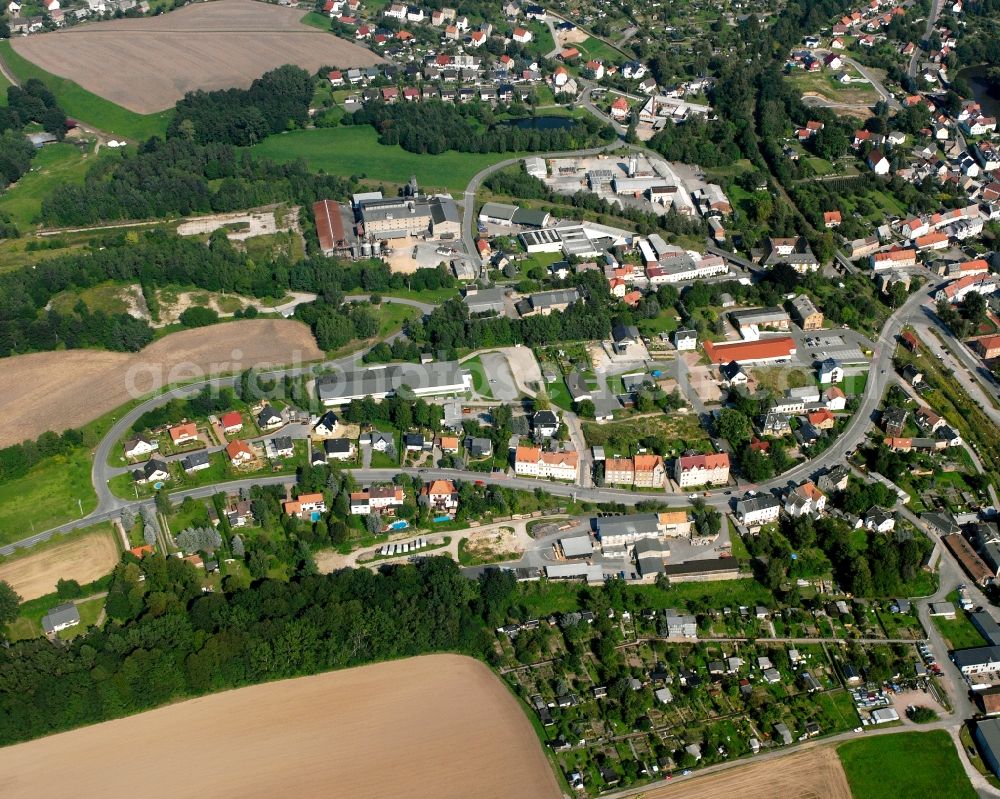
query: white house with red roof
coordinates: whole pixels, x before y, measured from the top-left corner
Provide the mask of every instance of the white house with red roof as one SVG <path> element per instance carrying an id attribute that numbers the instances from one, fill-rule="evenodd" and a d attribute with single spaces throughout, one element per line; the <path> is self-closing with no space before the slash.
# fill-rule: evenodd
<path id="1" fill-rule="evenodd" d="M 631 113 L 628 101 L 623 97 L 617 97 L 611 105 L 610 110 L 610 114 L 612 118 L 618 121 L 623 121 L 628 119 Z"/>
<path id="2" fill-rule="evenodd" d="M 729 479 L 730 461 L 728 453 L 711 453 L 713 454 L 681 456 L 675 460 L 674 480 L 682 488 L 698 486 L 709 484 L 720 485 L 726 484 Z"/>

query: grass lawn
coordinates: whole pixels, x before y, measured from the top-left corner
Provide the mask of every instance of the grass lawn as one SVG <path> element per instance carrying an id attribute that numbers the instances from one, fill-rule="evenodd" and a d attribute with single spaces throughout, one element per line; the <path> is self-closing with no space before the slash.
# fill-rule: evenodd
<path id="1" fill-rule="evenodd" d="M 58 293 L 51 301 L 52 309 L 65 314 L 71 313 L 78 301 L 82 300 L 91 312 L 101 311 L 108 314 L 117 314 L 127 312 L 127 305 L 121 296 L 122 284 L 107 282 L 86 289 L 78 290 L 69 290 Z"/>
<path id="2" fill-rule="evenodd" d="M 753 170 L 753 164 L 747 159 L 740 159 L 726 166 L 712 167 L 704 170 L 706 177 L 711 180 L 717 180 L 725 177 L 734 178 L 746 172 Z"/>
<path id="3" fill-rule="evenodd" d="M 947 599 L 956 604 L 956 618 L 952 620 L 941 617 L 933 617 L 933 621 L 943 636 L 949 643 L 950 649 L 963 649 L 984 646 L 986 643 L 981 635 L 973 625 L 968 615 L 957 607 L 957 592 L 953 592 Z"/>
<path id="4" fill-rule="evenodd" d="M 74 144 L 64 142 L 46 145 L 35 156 L 31 164 L 31 170 L 0 197 L 0 211 L 8 213 L 22 231 L 37 223 L 43 200 L 59 185 L 66 183 L 82 183 L 87 170 L 97 159 L 82 150 Z M 118 157 L 112 151 L 104 150 L 99 158 L 104 158 L 106 153 L 111 157 Z"/>
<path id="5" fill-rule="evenodd" d="M 378 312 L 379 322 L 378 337 L 383 338 L 402 327 L 405 322 L 419 315 L 419 310 L 411 306 L 395 303 L 383 303 L 376 306 Z"/>
<path id="6" fill-rule="evenodd" d="M 874 191 L 869 194 L 869 198 L 889 214 L 905 217 L 908 213 L 908 209 L 897 199 L 889 193 L 881 191 Z"/>
<path id="7" fill-rule="evenodd" d="M 815 701 L 827 717 L 835 720 L 838 730 L 852 729 L 858 725 L 860 720 L 851 695 L 845 690 L 837 690 L 818 694 Z"/>
<path id="8" fill-rule="evenodd" d="M 974 799 L 978 795 L 969 782 L 952 741 L 946 732 L 938 730 L 924 733 L 905 733 L 879 736 L 850 742 L 840 746 L 837 751 L 845 770 L 853 795 L 859 799 L 938 799 L 943 796 L 952 799 Z"/>
<path id="9" fill-rule="evenodd" d="M 84 514 L 91 512 L 97 505 L 90 478 L 91 466 L 90 450 L 80 446 L 69 454 L 46 458 L 28 471 L 25 476 L 0 483 L 0 543 L 4 544 L 15 541 L 81 516 L 79 500 Z"/>
<path id="10" fill-rule="evenodd" d="M 833 169 L 833 165 L 828 161 L 822 158 L 813 156 L 806 159 L 807 162 L 817 176 L 824 176 L 832 173 Z"/>
<path id="11" fill-rule="evenodd" d="M 516 262 L 522 273 L 525 275 L 533 268 L 539 267 L 547 270 L 548 267 L 557 262 L 563 260 L 563 253 L 550 253 L 540 252 L 538 253 L 532 253 Z"/>
<path id="12" fill-rule="evenodd" d="M 803 70 L 795 70 L 785 78 L 804 94 L 808 92 L 820 93 L 833 101 L 850 104 L 872 104 L 876 102 L 878 97 L 872 86 L 867 83 L 856 83 L 844 84 L 835 79 L 832 71 L 824 70 L 820 72 L 810 73 Z M 850 74 L 854 77 L 860 77 L 854 68 L 850 68 Z"/>
<path id="13" fill-rule="evenodd" d="M 868 381 L 868 372 L 856 375 L 846 375 L 841 387 L 845 394 L 850 395 L 863 395 Z"/>
<path id="14" fill-rule="evenodd" d="M 59 597 L 56 593 L 52 593 L 21 604 L 18 618 L 6 627 L 9 640 L 14 641 L 40 637 L 44 634 L 40 620 L 53 608 L 68 601 Z M 82 622 L 75 627 L 69 628 L 56 634 L 60 639 L 68 639 L 86 632 L 87 628 L 94 625 L 105 602 L 105 597 L 96 597 L 89 599 L 75 600 Z M 102 589 L 92 584 L 90 587 L 96 591 Z"/>
<path id="15" fill-rule="evenodd" d="M 410 299 L 431 304 L 438 303 L 454 298 L 458 295 L 458 289 L 454 287 L 420 291 L 398 288 L 394 288 L 385 293 L 359 290 L 348 292 L 349 296 L 362 296 L 369 297 L 373 294 L 379 294 L 384 298 L 391 297 L 405 299 Z"/>
<path id="16" fill-rule="evenodd" d="M 329 32 L 331 31 L 331 18 L 317 12 L 309 12 L 299 20 L 303 24 Z"/>
<path id="17" fill-rule="evenodd" d="M 612 62 L 621 62 L 625 57 L 606 42 L 600 39 L 591 36 L 581 43 L 570 45 L 577 48 L 580 52 L 582 56 L 586 56 L 585 60 L 595 59 L 604 61 L 605 63 Z"/>
<path id="18" fill-rule="evenodd" d="M 672 307 L 665 308 L 655 317 L 651 319 L 643 319 L 639 321 L 637 325 L 641 333 L 651 337 L 663 333 L 672 333 L 678 329 L 680 322 L 676 310 Z"/>
<path id="19" fill-rule="evenodd" d="M 706 599 L 712 607 L 722 607 L 726 605 L 752 605 L 773 603 L 773 597 L 766 587 L 750 578 L 706 583 L 683 583 L 664 590 L 654 585 L 632 585 L 626 587 L 625 592 L 632 600 L 638 600 L 640 596 L 655 610 L 681 606 L 690 601 Z M 533 616 L 542 617 L 558 612 L 566 612 L 578 609 L 581 589 L 586 590 L 582 585 L 543 580 L 535 583 L 524 583 L 519 585 L 520 601 Z"/>
<path id="20" fill-rule="evenodd" d="M 0 46 L 0 56 L 12 73 L 22 82 L 35 77 L 44 82 L 68 116 L 79 119 L 107 133 L 134 140 L 144 140 L 153 136 L 164 136 L 173 112 L 171 109 L 148 115 L 137 114 L 88 91 L 72 81 L 49 73 L 16 53 L 8 41 L 1 41 Z"/>
<path id="21" fill-rule="evenodd" d="M 79 625 L 62 630 L 56 634 L 58 638 L 65 640 L 71 639 L 87 632 L 89 628 L 94 627 L 105 603 L 105 597 L 92 598 L 77 603 L 77 607 L 81 620 Z"/>
<path id="22" fill-rule="evenodd" d="M 545 385 L 545 390 L 552 404 L 565 410 L 572 410 L 573 405 L 573 401 L 568 388 L 564 380 L 561 378 L 556 381 Z"/>
<path id="23" fill-rule="evenodd" d="M 486 376 L 480 356 L 477 356 L 462 363 L 463 368 L 471 371 L 474 388 L 477 394 L 484 398 L 492 398 L 492 394 L 487 376 Z"/>
<path id="24" fill-rule="evenodd" d="M 727 521 L 729 530 L 731 545 L 731 551 L 733 558 L 742 561 L 750 561 L 750 554 L 745 544 L 735 528 L 731 520 Z"/>
<path id="25" fill-rule="evenodd" d="M 7 106 L 7 89 L 12 85 L 8 79 L 4 75 L 0 74 L 0 106 Z"/>
<path id="26" fill-rule="evenodd" d="M 438 155 L 409 153 L 397 145 L 387 146 L 379 143 L 376 131 L 367 125 L 293 131 L 272 136 L 250 149 L 254 154 L 283 163 L 303 158 L 311 169 L 345 177 L 354 175 L 372 180 L 403 184 L 414 174 L 424 190 L 437 189 L 463 191 L 472 176 L 484 168 L 500 161 L 525 155 L 521 153 L 496 153 L 476 154 L 451 151 Z"/>

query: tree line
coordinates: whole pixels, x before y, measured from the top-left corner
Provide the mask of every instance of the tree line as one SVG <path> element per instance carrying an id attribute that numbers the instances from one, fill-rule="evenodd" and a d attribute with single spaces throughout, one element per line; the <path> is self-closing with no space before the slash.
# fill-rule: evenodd
<path id="1" fill-rule="evenodd" d="M 405 150 L 416 153 L 440 154 L 449 150 L 476 153 L 499 152 L 548 152 L 572 150 L 590 146 L 599 141 L 610 142 L 616 137 L 614 130 L 590 115 L 583 117 L 567 128 L 550 129 L 524 128 L 506 124 L 483 125 L 475 119 L 475 114 L 492 114 L 492 110 L 477 103 L 460 106 L 435 100 L 425 102 L 392 104 L 374 101 L 344 119 L 344 124 L 371 125 L 378 131 L 380 143 L 388 145 L 399 145 Z"/>
<path id="2" fill-rule="evenodd" d="M 198 572 L 183 560 L 152 555 L 138 561 L 128 554 L 113 572 L 106 607 L 110 622 L 59 648 L 43 638 L 24 641 L 0 650 L 0 743 L 7 744 L 150 709 L 170 702 L 223 689 L 425 653 L 446 651 L 483 654 L 488 644 L 482 619 L 493 605 L 508 603 L 513 585 L 496 597 L 466 580 L 450 558 L 426 558 L 415 564 L 387 567 L 375 574 L 366 570 L 345 570 L 326 576 L 306 574 L 287 582 L 265 579 L 250 585 L 203 595 Z"/>
<path id="3" fill-rule="evenodd" d="M 353 188 L 353 181 L 322 174 L 310 173 L 303 161 L 279 164 L 238 152 L 232 144 L 213 142 L 203 144 L 181 138 L 168 140 L 152 138 L 140 146 L 136 155 L 125 154 L 120 160 L 99 161 L 90 168 L 82 185 L 64 182 L 43 200 L 41 214 L 46 224 L 68 226 L 87 225 L 110 220 L 160 218 L 205 213 L 226 212 L 278 202 L 293 202 L 308 205 L 320 199 L 348 194 Z"/>

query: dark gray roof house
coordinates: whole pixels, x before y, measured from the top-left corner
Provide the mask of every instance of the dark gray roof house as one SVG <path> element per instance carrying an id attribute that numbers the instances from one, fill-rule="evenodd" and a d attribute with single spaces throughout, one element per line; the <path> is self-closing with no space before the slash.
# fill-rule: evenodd
<path id="1" fill-rule="evenodd" d="M 323 449 L 327 456 L 342 455 L 350 454 L 352 446 L 350 439 L 328 439 L 323 441 Z"/>
<path id="2" fill-rule="evenodd" d="M 747 378 L 746 374 L 741 365 L 735 361 L 733 361 L 720 367 L 720 371 L 724 379 L 729 382 L 746 382 Z"/>
<path id="3" fill-rule="evenodd" d="M 137 482 L 147 482 L 154 480 L 166 479 L 169 475 L 169 471 L 168 464 L 164 461 L 154 458 L 144 463 L 137 469 L 133 471 L 133 479 Z"/>
<path id="4" fill-rule="evenodd" d="M 624 344 L 635 343 L 640 340 L 640 335 L 637 327 L 633 325 L 626 325 L 618 323 L 612 328 L 612 337 L 615 343 L 620 345 Z"/>
<path id="5" fill-rule="evenodd" d="M 187 454 L 181 461 L 182 468 L 187 472 L 195 471 L 203 468 L 207 468 L 210 464 L 209 455 L 204 449 Z"/>
<path id="6" fill-rule="evenodd" d="M 50 610 L 41 620 L 42 627 L 45 633 L 50 635 L 79 624 L 81 620 L 78 610 L 75 604 L 71 603 L 65 603 Z"/>
<path id="7" fill-rule="evenodd" d="M 265 405 L 263 409 L 259 413 L 257 417 L 257 422 L 260 427 L 265 427 L 274 426 L 281 423 L 282 419 L 281 417 L 273 407 L 269 405 Z"/>
<path id="8" fill-rule="evenodd" d="M 404 449 L 423 449 L 425 444 L 425 439 L 423 435 L 418 433 L 405 433 L 402 438 Z"/>
<path id="9" fill-rule="evenodd" d="M 488 438 L 468 436 L 465 441 L 465 447 L 470 456 L 474 458 L 479 458 L 486 457 L 492 454 L 492 441 Z"/>

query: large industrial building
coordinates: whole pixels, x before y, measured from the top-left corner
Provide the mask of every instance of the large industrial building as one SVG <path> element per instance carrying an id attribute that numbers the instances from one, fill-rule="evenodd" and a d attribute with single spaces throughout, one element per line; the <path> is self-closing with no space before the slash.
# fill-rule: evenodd
<path id="1" fill-rule="evenodd" d="M 405 385 L 417 397 L 437 396 L 464 393 L 472 389 L 471 373 L 461 369 L 457 361 L 445 361 L 423 364 L 371 365 L 363 369 L 322 376 L 316 379 L 316 388 L 319 399 L 327 406 L 336 406 L 369 396 L 379 400 L 396 393 Z"/>

